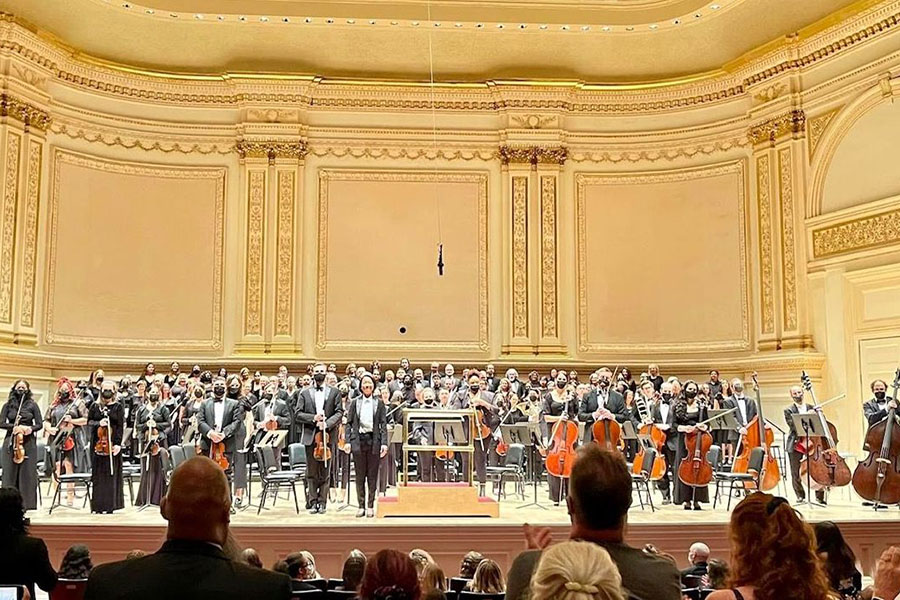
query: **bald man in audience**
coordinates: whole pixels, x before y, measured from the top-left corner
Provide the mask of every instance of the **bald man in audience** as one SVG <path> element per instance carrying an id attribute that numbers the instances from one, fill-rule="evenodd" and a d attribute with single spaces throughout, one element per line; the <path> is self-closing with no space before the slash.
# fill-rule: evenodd
<path id="1" fill-rule="evenodd" d="M 258 569 L 230 560 L 223 551 L 229 532 L 231 504 L 228 483 L 224 473 L 218 465 L 206 457 L 198 456 L 185 462 L 173 472 L 167 495 L 160 502 L 160 513 L 168 521 L 167 540 L 156 553 L 140 558 L 101 565 L 95 568 L 90 575 L 85 596 L 85 600 L 160 600 L 166 598 L 189 598 L 193 600 L 245 600 L 249 598 L 264 598 L 268 600 L 289 600 L 291 596 L 290 580 L 287 576 Z"/>
<path id="2" fill-rule="evenodd" d="M 700 542 L 696 542 L 691 545 L 688 554 L 688 560 L 692 566 L 681 571 L 681 579 L 683 587 L 699 587 L 700 579 L 708 575 L 708 564 L 710 553 L 709 547 L 704 543 Z"/>

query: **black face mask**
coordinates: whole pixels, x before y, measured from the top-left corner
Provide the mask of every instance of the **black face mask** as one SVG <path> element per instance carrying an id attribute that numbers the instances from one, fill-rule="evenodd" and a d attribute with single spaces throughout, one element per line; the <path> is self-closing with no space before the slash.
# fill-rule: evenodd
<path id="1" fill-rule="evenodd" d="M 228 389 L 228 393 L 229 397 L 233 398 L 237 398 L 241 389 L 238 387 L 229 387 Z"/>
<path id="2" fill-rule="evenodd" d="M 469 390 L 473 393 L 477 393 L 480 389 L 480 385 L 478 384 L 470 384 L 469 386 Z"/>
<path id="3" fill-rule="evenodd" d="M 184 388 L 179 386 L 172 387 L 171 392 L 172 396 L 181 396 L 184 394 L 185 390 Z"/>
<path id="4" fill-rule="evenodd" d="M 160 397 L 159 393 L 152 393 L 148 395 L 150 402 L 156 402 L 158 401 Z"/>
<path id="5" fill-rule="evenodd" d="M 95 378 L 95 382 L 99 384 L 102 384 L 104 380 L 104 376 L 100 376 Z"/>
<path id="6" fill-rule="evenodd" d="M 685 397 L 691 399 L 696 397 L 697 395 L 697 390 L 690 389 L 692 390 L 686 390 L 684 393 Z"/>
<path id="7" fill-rule="evenodd" d="M 886 396 L 886 392 L 880 391 L 874 393 L 875 398 L 879 401 L 880 401 L 884 400 Z"/>
<path id="8" fill-rule="evenodd" d="M 220 386 L 214 386 L 213 391 L 215 396 L 220 397 L 224 395 L 226 391 L 224 387 Z"/>
<path id="9" fill-rule="evenodd" d="M 325 378 L 325 374 L 321 373 L 315 373 L 313 376 L 314 381 L 318 384 L 320 385 L 324 382 Z"/>
<path id="10" fill-rule="evenodd" d="M 602 378 L 598 381 L 598 383 L 601 388 L 608 388 L 610 383 L 608 379 Z"/>
<path id="11" fill-rule="evenodd" d="M 13 392 L 13 396 L 20 399 L 24 398 L 26 391 L 27 390 L 18 389 L 14 389 Z"/>
<path id="12" fill-rule="evenodd" d="M 205 396 L 204 395 L 202 391 L 198 392 L 197 391 L 194 395 L 195 399 L 201 399 Z"/>
<path id="13" fill-rule="evenodd" d="M 668 401 L 671 399 L 671 393 L 667 392 L 663 392 L 662 395 L 663 400 Z"/>
<path id="14" fill-rule="evenodd" d="M 101 396 L 105 399 L 109 400 L 109 399 L 113 398 L 114 392 L 111 390 L 106 389 L 108 390 L 105 390 L 101 391 Z"/>
<path id="15" fill-rule="evenodd" d="M 65 390 L 59 392 L 58 396 L 61 401 L 68 401 L 71 396 L 69 390 Z"/>
<path id="16" fill-rule="evenodd" d="M 567 386 L 567 382 L 563 380 L 556 380 L 556 385 L 558 389 L 563 389 Z"/>

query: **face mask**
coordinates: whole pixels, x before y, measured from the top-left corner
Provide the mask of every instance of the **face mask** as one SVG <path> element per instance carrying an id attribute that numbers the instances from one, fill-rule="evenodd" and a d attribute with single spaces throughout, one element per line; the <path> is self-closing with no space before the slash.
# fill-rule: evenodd
<path id="1" fill-rule="evenodd" d="M 229 387 L 228 390 L 229 396 L 233 397 L 237 397 L 240 391 L 240 387 Z"/>
<path id="2" fill-rule="evenodd" d="M 149 401 L 154 402 L 158 401 L 160 397 L 159 393 L 154 392 L 149 394 Z"/>
<path id="3" fill-rule="evenodd" d="M 671 393 L 667 392 L 663 392 L 665 393 L 662 393 L 662 398 L 665 400 L 670 400 L 671 398 Z"/>
<path id="4" fill-rule="evenodd" d="M 317 384 L 320 384 L 324 382 L 325 378 L 325 374 L 323 373 L 314 373 L 313 378 Z"/>
<path id="5" fill-rule="evenodd" d="M 263 393 L 263 398 L 267 400 L 269 400 L 272 398 L 273 394 L 268 392 L 264 392 L 266 393 Z"/>
<path id="6" fill-rule="evenodd" d="M 104 381 L 104 377 L 102 376 L 98 376 L 100 377 L 96 377 L 95 380 L 98 384 L 103 382 Z"/>
<path id="7" fill-rule="evenodd" d="M 214 395 L 222 397 L 225 393 L 225 388 L 221 386 L 215 386 L 213 392 L 214 390 Z"/>
<path id="8" fill-rule="evenodd" d="M 23 389 L 14 389 L 13 393 L 15 397 L 19 398 L 23 398 L 25 395 L 25 390 Z"/>
<path id="9" fill-rule="evenodd" d="M 474 393 L 478 392 L 480 388 L 480 385 L 478 384 L 470 384 L 469 386 L 469 390 Z"/>
<path id="10" fill-rule="evenodd" d="M 69 390 L 62 390 L 64 391 L 60 391 L 58 396 L 61 401 L 66 401 L 70 398 L 70 394 Z"/>
<path id="11" fill-rule="evenodd" d="M 171 389 L 172 396 L 180 396 L 184 394 L 185 390 L 184 388 L 179 386 L 176 386 Z"/>
<path id="12" fill-rule="evenodd" d="M 697 395 L 697 391 L 692 389 L 690 390 L 686 390 L 685 393 L 685 397 L 691 399 L 696 397 Z"/>
<path id="13" fill-rule="evenodd" d="M 557 388 L 562 389 L 564 389 L 566 387 L 567 383 L 566 381 L 562 380 L 557 380 L 556 383 Z"/>
<path id="14" fill-rule="evenodd" d="M 205 396 L 204 395 L 202 391 L 197 391 L 196 393 L 195 391 L 194 397 L 197 399 L 201 399 Z"/>
<path id="15" fill-rule="evenodd" d="M 112 390 L 104 390 L 101 392 L 101 396 L 105 399 L 109 400 L 113 397 L 114 393 Z"/>
<path id="16" fill-rule="evenodd" d="M 599 385 L 599 386 L 604 388 L 608 387 L 610 383 L 608 379 L 602 378 L 598 381 Z"/>
<path id="17" fill-rule="evenodd" d="M 886 396 L 886 392 L 880 391 L 874 393 L 876 399 L 880 401 L 884 400 Z"/>

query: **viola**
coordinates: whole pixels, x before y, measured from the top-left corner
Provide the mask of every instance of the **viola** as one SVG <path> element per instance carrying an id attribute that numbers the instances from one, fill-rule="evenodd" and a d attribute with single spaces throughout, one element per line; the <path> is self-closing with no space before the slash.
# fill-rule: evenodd
<path id="1" fill-rule="evenodd" d="M 546 457 L 546 468 L 548 473 L 559 478 L 569 478 L 576 458 L 575 447 L 578 436 L 578 426 L 568 417 L 571 394 L 566 399 L 564 411 L 561 419 L 555 423 L 551 435 L 551 439 Z"/>
<path id="2" fill-rule="evenodd" d="M 592 427 L 593 440 L 602 447 L 609 451 L 618 450 L 622 444 L 621 433 L 621 426 L 613 419 L 604 418 L 595 422 Z"/>
<path id="3" fill-rule="evenodd" d="M 771 452 L 771 447 L 774 442 L 774 435 L 771 429 L 766 428 L 759 386 L 757 379 L 757 373 L 754 372 L 751 377 L 756 392 L 757 408 L 757 415 L 747 424 L 746 429 L 739 442 L 739 452 L 735 457 L 732 466 L 732 473 L 748 473 L 750 455 L 753 448 L 760 447 L 765 448 L 765 458 L 759 478 L 759 485 L 760 491 L 767 491 L 776 487 L 781 477 L 778 463 Z"/>
<path id="4" fill-rule="evenodd" d="M 329 442 L 329 436 L 327 431 L 320 430 L 315 434 L 313 456 L 314 459 L 321 462 L 327 462 L 331 460 L 332 454 Z"/>
<path id="5" fill-rule="evenodd" d="M 895 504 L 900 502 L 900 434 L 895 423 L 897 411 L 894 407 L 888 409 L 887 417 L 868 428 L 863 447 L 869 454 L 866 459 L 858 464 L 853 474 L 852 484 L 856 492 L 863 498 L 875 503 L 876 507 L 882 504 Z M 897 368 L 893 384 L 892 401 L 896 401 L 900 384 L 900 368 Z"/>
<path id="6" fill-rule="evenodd" d="M 94 452 L 99 455 L 106 455 L 110 454 L 109 432 L 109 428 L 101 426 L 97 428 L 97 440 L 94 446 Z"/>
<path id="7" fill-rule="evenodd" d="M 805 478 L 808 471 L 810 479 L 821 487 L 839 487 L 848 485 L 852 478 L 851 472 L 844 458 L 840 456 L 836 446 L 838 441 L 837 430 L 834 424 L 826 420 L 821 408 L 816 399 L 809 376 L 803 370 L 800 377 L 804 387 L 814 401 L 816 415 L 820 420 L 827 435 L 823 437 L 810 438 L 805 457 L 800 466 L 800 478 Z"/>
<path id="8" fill-rule="evenodd" d="M 226 455 L 225 443 L 223 442 L 213 442 L 210 446 L 210 459 L 214 461 L 218 466 L 224 470 L 228 469 L 230 464 Z"/>

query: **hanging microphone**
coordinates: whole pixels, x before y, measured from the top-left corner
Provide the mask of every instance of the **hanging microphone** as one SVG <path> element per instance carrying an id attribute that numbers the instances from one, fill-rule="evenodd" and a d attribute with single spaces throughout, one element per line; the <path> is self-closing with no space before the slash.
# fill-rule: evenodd
<path id="1" fill-rule="evenodd" d="M 444 272 L 444 266 L 442 250 L 443 245 L 439 244 L 438 260 L 437 264 L 439 276 L 443 276 Z"/>

